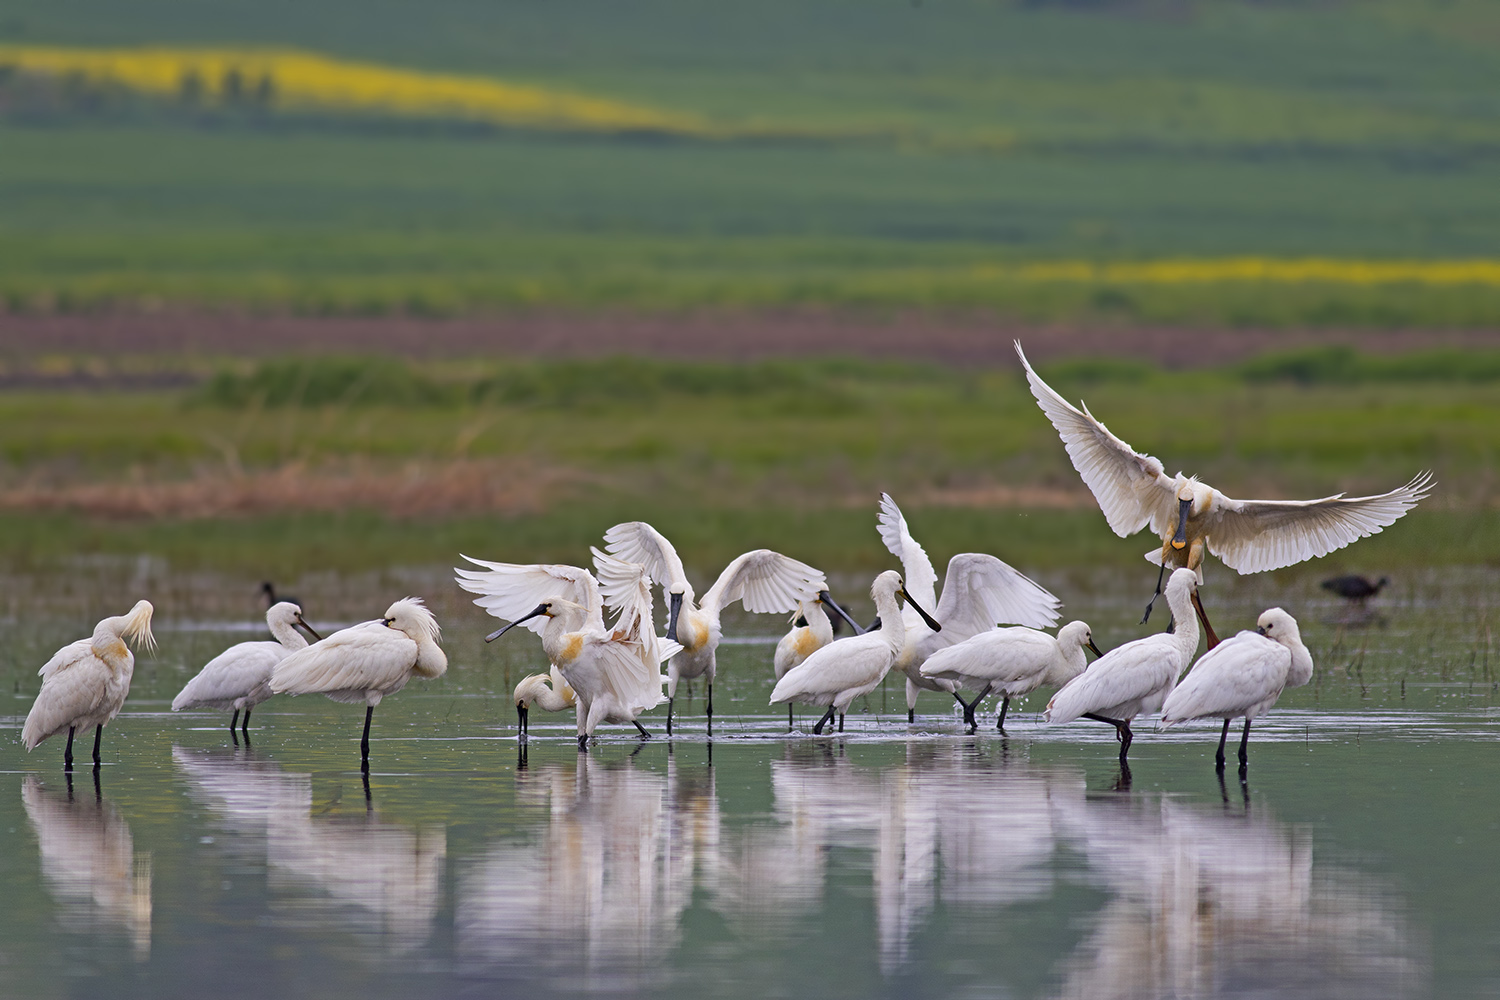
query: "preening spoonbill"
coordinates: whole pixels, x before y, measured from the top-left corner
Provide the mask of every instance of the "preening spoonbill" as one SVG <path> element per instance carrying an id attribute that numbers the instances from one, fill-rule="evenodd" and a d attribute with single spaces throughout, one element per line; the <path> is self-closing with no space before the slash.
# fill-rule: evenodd
<path id="1" fill-rule="evenodd" d="M 796 609 L 799 601 L 821 600 L 861 632 L 858 625 L 831 599 L 824 574 L 811 566 L 771 550 L 759 549 L 740 554 L 725 568 L 698 604 L 677 552 L 670 542 L 648 523 L 636 521 L 617 524 L 605 532 L 606 550 L 615 558 L 644 566 L 652 582 L 663 587 L 669 608 L 666 636 L 683 647 L 668 663 L 668 708 L 667 729 L 670 734 L 678 680 L 706 677 L 706 716 L 712 721 L 712 687 L 716 669 L 716 651 L 721 639 L 720 612 L 738 600 L 752 613 L 787 613 Z M 622 606 L 606 581 L 603 594 L 610 607 Z"/>
<path id="2" fill-rule="evenodd" d="M 878 630 L 833 642 L 814 652 L 802 663 L 788 671 L 775 685 L 770 704 L 797 702 L 828 706 L 826 712 L 813 729 L 818 735 L 837 711 L 839 717 L 839 731 L 843 731 L 844 716 L 852 700 L 877 688 L 905 644 L 905 626 L 897 596 L 903 596 L 909 606 L 915 603 L 904 591 L 900 574 L 892 569 L 878 575 L 870 589 L 882 624 Z M 942 626 L 918 606 L 918 612 L 933 631 L 939 631 Z"/>
<path id="3" fill-rule="evenodd" d="M 1024 627 L 999 628 L 978 634 L 962 642 L 933 653 L 921 667 L 922 674 L 980 692 L 970 703 L 962 702 L 971 733 L 978 729 L 973 710 L 989 694 L 999 692 L 1003 697 L 997 720 L 997 730 L 1004 732 L 1004 722 L 1011 698 L 1023 696 L 1041 686 L 1061 687 L 1083 672 L 1087 664 L 1084 648 L 1103 656 L 1093 641 L 1089 626 L 1081 621 L 1073 621 L 1062 627 L 1055 637 L 1041 631 Z"/>
<path id="4" fill-rule="evenodd" d="M 1029 365 L 1018 341 L 1015 346 L 1034 397 L 1059 433 L 1076 470 L 1096 498 L 1111 529 L 1124 538 L 1148 526 L 1162 538 L 1161 548 L 1147 553 L 1147 560 L 1166 568 L 1193 568 L 1201 585 L 1205 549 L 1242 575 L 1270 570 L 1325 555 L 1393 524 L 1429 493 L 1434 483 L 1430 473 L 1421 473 L 1404 486 L 1381 495 L 1347 498 L 1340 494 L 1311 501 L 1236 500 L 1181 472 L 1169 478 L 1160 460 L 1135 451 L 1087 411 L 1076 408 L 1043 381 Z M 1195 592 L 1193 602 L 1213 649 L 1217 641 Z"/>
<path id="5" fill-rule="evenodd" d="M 636 718 L 664 701 L 660 662 L 680 647 L 655 635 L 651 614 L 650 580 L 643 566 L 623 562 L 595 549 L 595 562 L 601 576 L 623 598 L 633 582 L 634 594 L 624 602 L 613 629 L 604 625 L 600 581 L 583 568 L 565 565 L 495 563 L 463 556 L 482 570 L 456 568 L 458 584 L 478 596 L 475 603 L 497 617 L 511 622 L 485 639 L 491 642 L 518 624 L 540 633 L 547 656 L 576 695 L 578 748 L 586 751 L 589 738 L 601 722 L 632 723 L 645 739 L 650 735 Z"/>
<path id="6" fill-rule="evenodd" d="M 1361 575 L 1346 575 L 1323 580 L 1319 586 L 1343 598 L 1362 604 L 1377 594 L 1390 582 L 1388 577 L 1383 576 L 1374 582 Z"/>
<path id="7" fill-rule="evenodd" d="M 977 553 L 961 553 L 950 558 L 940 602 L 935 595 L 936 571 L 922 546 L 913 539 L 902 512 L 888 493 L 882 493 L 877 525 L 882 539 L 889 551 L 901 560 L 906 593 L 915 595 L 918 605 L 933 608 L 942 632 L 929 628 L 910 602 L 904 612 L 906 637 L 895 666 L 905 674 L 908 722 L 915 722 L 915 707 L 921 689 L 950 693 L 962 704 L 955 681 L 923 672 L 921 668 L 931 654 L 994 628 L 997 623 L 1012 623 L 1035 628 L 1048 627 L 1058 620 L 1061 600 L 995 556 Z M 966 717 L 972 722 L 972 710 L 966 706 Z"/>
<path id="8" fill-rule="evenodd" d="M 91 638 L 78 640 L 58 650 L 38 672 L 44 681 L 23 726 L 22 741 L 29 752 L 49 737 L 66 730 L 65 770 L 72 771 L 72 746 L 76 730 L 95 726 L 93 764 L 99 768 L 102 728 L 118 714 L 128 693 L 134 669 L 134 656 L 124 640 L 129 638 L 139 650 L 154 651 L 155 643 L 150 626 L 154 608 L 149 601 L 139 600 L 127 615 L 102 619 L 96 626 Z"/>
<path id="9" fill-rule="evenodd" d="M 548 674 L 533 674 L 522 679 L 515 687 L 513 697 L 517 707 L 519 732 L 523 736 L 528 734 L 529 707 L 534 704 L 548 712 L 559 712 L 576 705 L 576 695 L 556 667 L 552 666 Z"/>
<path id="10" fill-rule="evenodd" d="M 1244 630 L 1203 655 L 1170 694 L 1161 709 L 1164 727 L 1196 718 L 1220 718 L 1224 720 L 1216 756 L 1217 770 L 1225 769 L 1224 748 L 1231 719 L 1243 717 L 1245 722 L 1238 756 L 1242 772 L 1247 766 L 1247 744 L 1252 721 L 1274 705 L 1285 688 L 1302 686 L 1310 680 L 1314 667 L 1311 654 L 1301 639 L 1296 619 L 1279 607 L 1261 613 L 1255 631 Z"/>
<path id="11" fill-rule="evenodd" d="M 1191 594 L 1196 586 L 1196 575 L 1190 568 L 1175 569 L 1167 584 L 1165 595 L 1175 623 L 1175 632 L 1152 635 L 1118 646 L 1094 662 L 1053 696 L 1044 715 L 1048 723 L 1067 723 L 1082 717 L 1114 725 L 1121 745 L 1119 758 L 1124 765 L 1133 738 L 1129 722 L 1137 715 L 1157 712 L 1196 653 L 1199 636 L 1198 624 L 1192 612 Z"/>
<path id="12" fill-rule="evenodd" d="M 282 601 L 273 605 L 266 613 L 266 620 L 275 641 L 253 641 L 236 644 L 212 659 L 184 687 L 172 702 L 172 711 L 203 707 L 234 710 L 229 728 L 232 734 L 243 710 L 243 730 L 248 738 L 248 725 L 252 708 L 272 697 L 270 679 L 275 666 L 290 653 L 306 647 L 309 643 L 296 627 L 306 628 L 315 640 L 322 638 L 303 619 L 301 610 L 294 602 Z"/>
<path id="13" fill-rule="evenodd" d="M 270 682 L 272 693 L 296 695 L 321 692 L 339 703 L 364 703 L 367 707 L 361 745 L 361 770 L 368 773 L 369 735 L 373 711 L 385 696 L 400 691 L 414 675 L 431 680 L 447 672 L 447 659 L 439 644 L 440 628 L 434 616 L 419 598 L 407 597 L 393 603 L 382 618 L 354 625 L 284 657 L 274 668 Z"/>

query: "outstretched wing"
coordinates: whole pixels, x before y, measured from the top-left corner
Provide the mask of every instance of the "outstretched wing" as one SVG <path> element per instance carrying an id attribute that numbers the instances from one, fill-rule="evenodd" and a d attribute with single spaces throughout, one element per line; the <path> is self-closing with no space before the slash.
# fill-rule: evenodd
<path id="1" fill-rule="evenodd" d="M 994 628 L 1002 623 L 1041 628 L 1050 626 L 1058 620 L 1061 601 L 1047 590 L 1003 561 L 991 555 L 976 553 L 961 553 L 950 559 L 940 602 L 936 609 L 936 617 L 943 626 L 944 636 L 951 635 L 959 641 Z"/>
<path id="2" fill-rule="evenodd" d="M 716 620 L 723 608 L 740 600 L 746 610 L 755 613 L 781 613 L 796 610 L 799 601 L 815 601 L 819 592 L 827 589 L 826 578 L 821 571 L 792 558 L 768 549 L 759 549 L 741 554 L 729 564 L 703 598 L 701 608 Z"/>
<path id="3" fill-rule="evenodd" d="M 903 514 L 889 494 L 882 492 L 877 522 L 879 534 L 887 549 L 902 562 L 903 585 L 907 593 L 925 609 L 934 609 L 937 603 L 936 592 L 937 573 L 924 548 L 911 536 Z M 913 611 L 904 617 L 911 619 L 910 624 L 920 620 L 919 616 Z"/>
<path id="4" fill-rule="evenodd" d="M 652 611 L 651 579 L 643 565 L 619 560 L 596 548 L 591 548 L 601 590 L 609 607 L 619 611 L 613 630 L 615 637 L 644 643 L 651 663 L 659 663 L 682 649 L 679 643 L 655 635 Z"/>
<path id="5" fill-rule="evenodd" d="M 1208 524 L 1207 541 L 1208 549 L 1229 566 L 1244 574 L 1276 569 L 1330 553 L 1358 539 L 1375 534 L 1402 517 L 1430 492 L 1435 482 L 1431 474 L 1424 472 L 1402 487 L 1382 495 L 1352 498 L 1339 495 L 1308 501 L 1240 501 L 1218 494 L 1213 509 L 1219 515 Z"/>
<path id="6" fill-rule="evenodd" d="M 1164 525 L 1173 518 L 1177 480 L 1165 475 L 1162 463 L 1154 457 L 1136 452 L 1126 443 L 1114 435 L 1085 409 L 1080 411 L 1044 382 L 1027 361 L 1018 341 L 1015 345 L 1032 392 L 1042 410 L 1058 431 L 1073 464 L 1098 502 L 1110 527 L 1122 538 L 1139 531 L 1155 519 Z"/>
<path id="7" fill-rule="evenodd" d="M 681 560 L 672 544 L 647 522 L 636 521 L 616 524 L 604 533 L 605 550 L 616 559 L 644 566 L 652 581 L 668 589 L 680 586 L 690 601 L 694 593 L 687 581 Z"/>
<path id="8" fill-rule="evenodd" d="M 543 601 L 556 596 L 588 608 L 590 628 L 603 630 L 603 606 L 598 583 L 586 569 L 564 564 L 514 564 L 485 561 L 463 555 L 466 559 L 483 569 L 455 568 L 456 581 L 463 590 L 480 595 L 474 602 L 495 617 L 512 622 L 532 612 Z M 539 634 L 546 628 L 547 617 L 542 616 L 523 623 L 523 627 Z"/>

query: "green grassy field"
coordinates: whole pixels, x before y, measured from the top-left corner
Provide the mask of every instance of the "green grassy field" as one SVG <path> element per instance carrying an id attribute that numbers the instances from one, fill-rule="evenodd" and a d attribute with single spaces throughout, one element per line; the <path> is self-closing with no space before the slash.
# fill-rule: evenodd
<path id="1" fill-rule="evenodd" d="M 1480 327 L 1500 322 L 1500 286 L 1244 284 L 1145 285 L 998 280 L 981 266 L 1043 260 L 1250 257 L 1442 260 L 1491 256 L 1500 219 L 1492 185 L 1500 137 L 1500 16 L 1482 2 L 1259 5 L 1221 0 L 1179 4 L 771 3 L 744 10 L 676 2 L 487 5 L 461 2 L 363 7 L 153 2 L 124 9 L 91 0 L 75 4 L 11 3 L 0 21 L 0 45 L 290 45 L 413 69 L 480 74 L 605 96 L 739 126 L 769 124 L 810 138 L 719 142 L 486 130 L 456 124 L 202 114 L 149 105 L 33 107 L 13 97 L 0 102 L 0 294 L 12 309 L 99 309 L 168 302 L 306 311 L 454 313 L 523 307 L 908 306 L 983 308 L 1034 320 L 1104 316 L 1144 322 Z"/>

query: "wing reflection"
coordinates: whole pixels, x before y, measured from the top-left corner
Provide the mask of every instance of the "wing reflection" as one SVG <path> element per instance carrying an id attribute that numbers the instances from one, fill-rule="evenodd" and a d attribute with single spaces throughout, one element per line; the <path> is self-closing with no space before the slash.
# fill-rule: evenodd
<path id="1" fill-rule="evenodd" d="M 59 921 L 66 929 L 93 934 L 110 929 L 124 929 L 131 941 L 136 959 L 145 960 L 151 951 L 152 881 L 150 854 L 136 856 L 129 827 L 116 807 L 96 795 L 74 800 L 70 781 L 68 794 L 49 792 L 38 778 L 28 775 L 21 786 L 24 809 L 39 841 L 42 877 L 59 905 Z"/>
<path id="2" fill-rule="evenodd" d="M 355 932 L 384 954 L 409 952 L 422 946 L 428 938 L 441 901 L 446 844 L 446 828 L 437 825 L 416 830 L 379 821 L 372 812 L 352 817 L 312 818 L 312 778 L 305 774 L 287 774 L 273 763 L 241 754 L 196 751 L 173 747 L 173 761 L 194 794 L 234 833 L 245 839 L 238 849 L 264 849 L 275 908 L 283 924 L 320 932 L 331 926 Z"/>

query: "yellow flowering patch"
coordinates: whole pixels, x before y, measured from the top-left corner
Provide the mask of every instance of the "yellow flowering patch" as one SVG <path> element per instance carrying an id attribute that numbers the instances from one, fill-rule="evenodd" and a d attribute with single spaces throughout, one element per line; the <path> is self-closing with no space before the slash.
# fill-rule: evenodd
<path id="1" fill-rule="evenodd" d="M 1086 283 L 1177 285 L 1232 283 L 1375 285 L 1411 284 L 1437 286 L 1477 285 L 1500 286 L 1500 259 L 1448 260 L 1361 260 L 1318 258 L 1286 259 L 1253 257 L 1211 259 L 1170 259 L 1129 262 L 1054 261 L 1011 265 L 984 265 L 974 270 L 977 277 L 1026 283 Z"/>
<path id="2" fill-rule="evenodd" d="M 217 103 L 252 102 L 278 110 L 341 110 L 409 116 L 458 118 L 507 126 L 612 132 L 656 132 L 708 138 L 721 136 L 713 126 L 698 116 L 484 77 L 429 73 L 336 59 L 295 50 L 142 48 L 138 49 L 79 49 L 0 46 L 0 64 L 25 72 L 77 78 L 156 96 Z"/>

